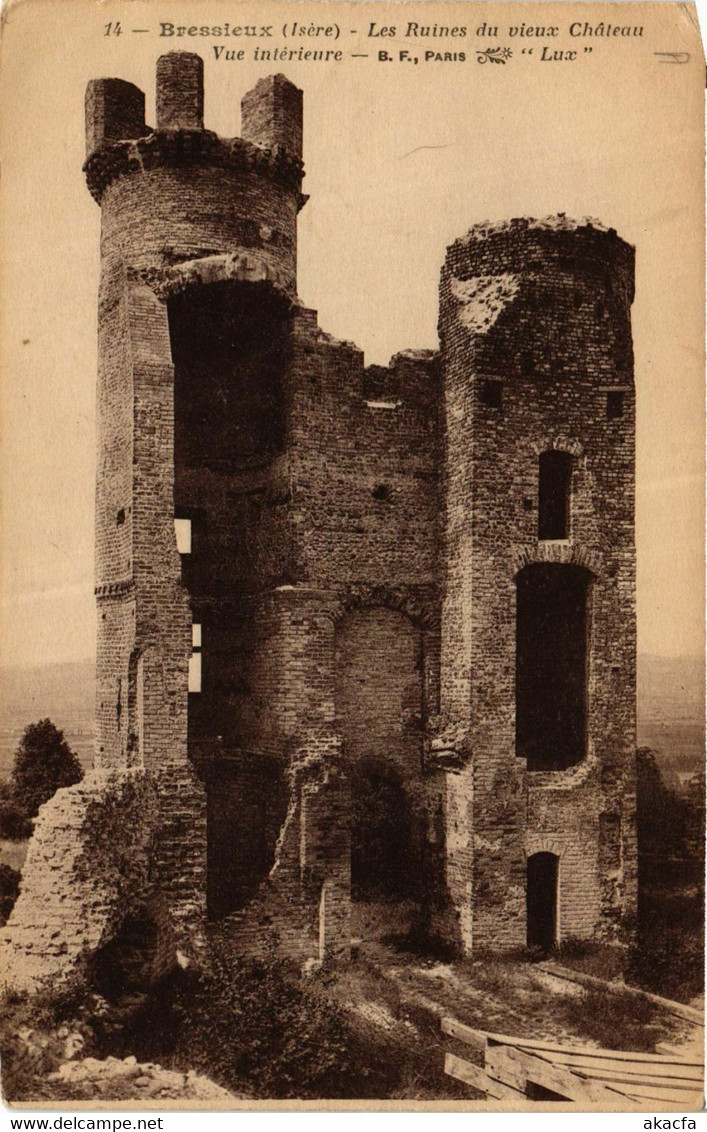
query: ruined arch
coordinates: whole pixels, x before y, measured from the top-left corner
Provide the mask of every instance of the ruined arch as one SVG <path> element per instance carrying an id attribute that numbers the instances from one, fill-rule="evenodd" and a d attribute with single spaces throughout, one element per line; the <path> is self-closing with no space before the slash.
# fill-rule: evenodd
<path id="1" fill-rule="evenodd" d="M 404 614 L 408 619 L 426 633 L 436 633 L 439 629 L 440 622 L 439 599 L 431 587 L 419 587 L 379 585 L 375 586 L 357 585 L 349 588 L 341 598 L 337 609 L 334 613 L 334 621 L 335 627 L 351 612 L 358 609 L 381 607 Z"/>

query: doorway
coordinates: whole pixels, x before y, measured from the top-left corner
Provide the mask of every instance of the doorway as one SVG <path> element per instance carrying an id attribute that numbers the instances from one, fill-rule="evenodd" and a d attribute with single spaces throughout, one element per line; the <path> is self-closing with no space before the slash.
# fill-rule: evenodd
<path id="1" fill-rule="evenodd" d="M 527 863 L 527 881 L 526 892 L 527 914 L 527 946 L 532 947 L 540 947 L 547 952 L 557 943 L 558 929 L 558 896 L 559 860 L 557 856 L 548 852 L 539 852 L 529 857 Z"/>

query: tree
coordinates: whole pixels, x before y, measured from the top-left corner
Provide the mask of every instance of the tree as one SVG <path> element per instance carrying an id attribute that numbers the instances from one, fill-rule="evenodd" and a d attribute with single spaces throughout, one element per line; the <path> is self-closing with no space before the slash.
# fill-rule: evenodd
<path id="1" fill-rule="evenodd" d="M 8 780 L 2 779 L 0 783 L 0 838 L 15 841 L 24 840 L 30 837 L 32 833 L 32 826 L 21 807 L 17 803 L 13 796 L 12 788 Z"/>
<path id="2" fill-rule="evenodd" d="M 12 775 L 12 788 L 14 798 L 29 818 L 36 816 L 40 806 L 50 799 L 59 788 L 75 784 L 83 779 L 83 770 L 78 758 L 68 745 L 62 732 L 47 718 L 27 727 L 16 752 Z"/>
<path id="3" fill-rule="evenodd" d="M 687 827 L 687 807 L 685 801 L 665 785 L 655 754 L 649 747 L 642 747 L 637 749 L 637 828 L 639 853 L 647 854 L 662 858 L 679 857 L 684 854 L 684 843 Z"/>

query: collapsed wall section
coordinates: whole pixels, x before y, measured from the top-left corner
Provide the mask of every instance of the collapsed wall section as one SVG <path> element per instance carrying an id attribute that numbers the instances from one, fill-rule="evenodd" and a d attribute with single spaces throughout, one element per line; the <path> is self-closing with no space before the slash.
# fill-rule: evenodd
<path id="1" fill-rule="evenodd" d="M 117 936 L 124 921 L 139 908 L 152 904 L 158 922 L 160 909 L 150 870 L 158 802 L 154 786 L 143 772 L 94 772 L 75 786 L 61 789 L 40 809 L 22 873 L 21 892 L 3 933 L 4 983 L 15 990 L 35 990 L 45 981 L 69 976 L 84 959 Z M 173 961 L 178 938 L 175 934 L 170 942 Z M 169 940 L 162 943 L 169 950 Z"/>

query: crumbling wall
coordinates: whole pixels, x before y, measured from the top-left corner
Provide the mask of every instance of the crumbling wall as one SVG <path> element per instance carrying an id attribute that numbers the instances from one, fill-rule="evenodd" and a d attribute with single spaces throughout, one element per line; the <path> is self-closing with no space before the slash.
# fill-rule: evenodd
<path id="1" fill-rule="evenodd" d="M 4 982 L 15 989 L 36 989 L 41 981 L 68 976 L 82 958 L 90 956 L 116 936 L 125 918 L 141 904 L 150 904 L 152 851 L 156 830 L 157 797 L 154 785 L 143 772 L 93 772 L 77 785 L 59 790 L 40 810 L 22 874 L 21 892 L 2 935 L 4 950 Z"/>

